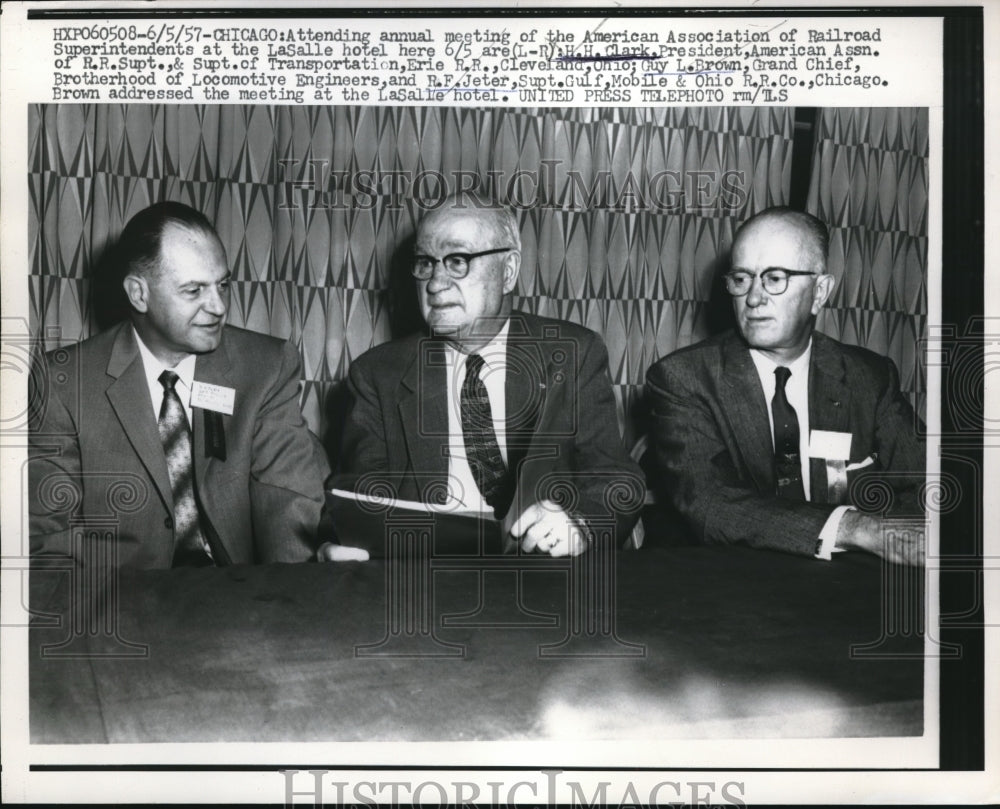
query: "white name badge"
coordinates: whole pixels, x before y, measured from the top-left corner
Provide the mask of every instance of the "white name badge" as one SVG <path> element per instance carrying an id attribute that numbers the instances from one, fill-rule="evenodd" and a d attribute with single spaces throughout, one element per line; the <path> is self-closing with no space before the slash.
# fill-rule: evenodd
<path id="1" fill-rule="evenodd" d="M 810 434 L 809 457 L 828 460 L 847 461 L 850 457 L 852 434 L 848 433 L 818 430 L 812 430 Z"/>
<path id="2" fill-rule="evenodd" d="M 191 395 L 191 406 L 222 413 L 232 416 L 235 400 L 235 389 L 202 382 L 194 380 Z"/>

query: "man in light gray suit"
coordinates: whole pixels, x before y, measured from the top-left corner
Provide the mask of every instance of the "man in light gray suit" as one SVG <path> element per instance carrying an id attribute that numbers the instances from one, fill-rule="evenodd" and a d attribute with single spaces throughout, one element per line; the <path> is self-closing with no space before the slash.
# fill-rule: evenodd
<path id="1" fill-rule="evenodd" d="M 45 388 L 37 389 L 30 448 L 30 538 L 32 554 L 70 556 L 79 564 L 157 568 L 185 565 L 304 561 L 317 554 L 317 529 L 324 500 L 322 485 L 330 470 L 324 452 L 303 421 L 298 400 L 300 368 L 297 350 L 285 341 L 226 325 L 231 278 L 223 246 L 208 220 L 200 212 L 175 202 L 160 202 L 140 212 L 125 227 L 118 248 L 118 262 L 130 308 L 129 320 L 76 345 L 52 352 L 46 358 Z"/>

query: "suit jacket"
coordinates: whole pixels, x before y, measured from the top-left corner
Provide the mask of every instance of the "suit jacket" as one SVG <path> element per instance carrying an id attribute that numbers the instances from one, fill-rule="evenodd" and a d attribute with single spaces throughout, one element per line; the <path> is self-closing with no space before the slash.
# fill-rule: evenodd
<path id="1" fill-rule="evenodd" d="M 652 407 L 651 446 L 659 473 L 659 495 L 681 513 L 700 542 L 741 543 L 813 555 L 821 529 L 838 502 L 830 502 L 826 463 L 821 459 L 810 460 L 811 502 L 782 499 L 775 495 L 774 454 L 765 396 L 747 346 L 738 334 L 731 332 L 670 354 L 653 365 L 646 376 Z M 808 382 L 810 429 L 851 433 L 850 464 L 875 454 L 877 462 L 848 476 L 847 502 L 870 508 L 879 502 L 887 509 L 917 511 L 916 492 L 926 477 L 925 445 L 917 436 L 918 419 L 900 392 L 896 368 L 889 359 L 862 348 L 845 345 L 814 332 Z"/>
<path id="2" fill-rule="evenodd" d="M 511 504 L 506 511 L 507 527 L 525 508 L 542 499 L 552 499 L 590 523 L 614 526 L 616 540 L 623 543 L 637 520 L 645 490 L 641 471 L 623 449 L 609 377 L 607 350 L 594 332 L 567 322 L 516 312 L 510 318 L 505 399 L 508 482 Z M 388 481 L 401 499 L 438 502 L 447 485 L 449 436 L 444 342 L 417 334 L 375 347 L 353 362 L 349 374 L 350 404 L 343 437 L 341 469 L 351 486 L 357 476 Z"/>
<path id="3" fill-rule="evenodd" d="M 73 556 L 78 561 L 113 552 L 109 538 L 117 535 L 117 565 L 141 568 L 170 568 L 173 553 L 172 496 L 165 458 L 133 328 L 126 322 L 76 345 L 48 353 L 33 400 L 39 403 L 33 420 L 29 455 L 30 538 L 32 554 L 51 553 Z M 297 351 L 287 342 L 227 325 L 218 350 L 197 357 L 194 380 L 235 389 L 234 413 L 226 416 L 193 407 L 194 486 L 210 531 L 214 529 L 223 553 L 234 563 L 304 561 L 313 553 L 324 496 L 322 485 L 330 470 L 324 451 L 304 422 L 298 403 L 299 363 Z M 89 529 L 86 546 L 72 540 L 73 530 Z"/>

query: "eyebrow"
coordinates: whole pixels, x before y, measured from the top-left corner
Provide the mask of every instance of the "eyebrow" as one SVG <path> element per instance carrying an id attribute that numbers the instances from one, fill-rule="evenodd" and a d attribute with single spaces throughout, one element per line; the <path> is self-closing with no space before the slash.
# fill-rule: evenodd
<path id="1" fill-rule="evenodd" d="M 445 254 L 458 253 L 468 253 L 477 251 L 476 246 L 470 246 L 467 242 L 451 240 L 443 243 L 441 249 L 445 251 Z M 415 253 L 424 252 L 429 255 L 422 247 L 415 245 L 414 250 Z"/>
<path id="2" fill-rule="evenodd" d="M 770 266 L 761 271 L 761 275 L 767 272 L 774 271 L 793 272 L 797 272 L 799 271 L 777 266 Z M 755 275 L 757 275 L 750 270 L 742 267 L 732 267 L 729 272 L 740 272 Z"/>
<path id="3" fill-rule="evenodd" d="M 204 280 L 192 279 L 184 281 L 178 285 L 180 289 L 186 287 L 193 285 L 200 286 L 205 286 L 214 283 L 220 283 L 232 280 L 232 271 L 228 269 L 224 276 L 213 282 Z"/>

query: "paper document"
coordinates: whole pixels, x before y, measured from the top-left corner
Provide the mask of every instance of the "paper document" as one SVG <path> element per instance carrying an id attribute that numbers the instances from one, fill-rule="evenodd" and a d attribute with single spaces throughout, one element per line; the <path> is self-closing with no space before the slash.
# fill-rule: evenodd
<path id="1" fill-rule="evenodd" d="M 433 514 L 454 514 L 473 517 L 494 518 L 491 513 L 465 509 L 460 506 L 430 504 L 417 501 L 367 495 L 341 489 L 333 488 L 328 493 L 334 497 L 347 499 L 388 510 L 399 508 Z"/>
<path id="2" fill-rule="evenodd" d="M 374 559 L 414 553 L 441 556 L 471 556 L 495 555 L 502 552 L 502 541 L 500 524 L 491 513 L 461 510 L 449 505 L 445 506 L 356 493 L 341 489 L 332 489 L 327 492 L 327 504 L 333 517 L 334 530 L 339 544 L 365 548 Z"/>

